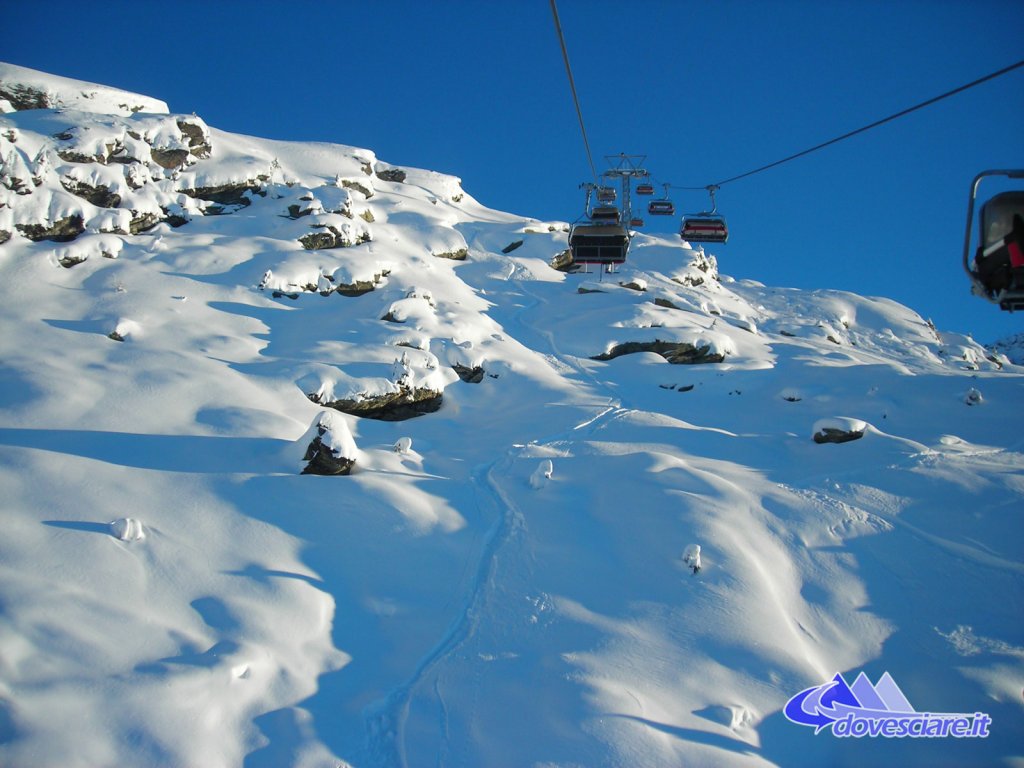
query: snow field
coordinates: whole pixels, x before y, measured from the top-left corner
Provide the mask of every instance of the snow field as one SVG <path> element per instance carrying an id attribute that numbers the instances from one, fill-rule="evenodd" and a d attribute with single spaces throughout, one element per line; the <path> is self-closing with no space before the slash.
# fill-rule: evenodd
<path id="1" fill-rule="evenodd" d="M 131 235 L 99 231 L 125 209 L 92 206 L 87 232 L 69 244 L 12 237 L 0 249 L 0 492 L 6 529 L 0 540 L 0 762 L 13 765 L 303 766 L 997 764 L 1022 759 L 1019 732 L 1024 674 L 1022 530 L 1017 513 L 1024 490 L 1019 408 L 1024 370 L 966 337 L 937 331 L 908 307 L 836 291 L 797 291 L 721 275 L 713 255 L 673 240 L 639 235 L 616 274 L 564 274 L 548 265 L 566 246 L 566 227 L 486 209 L 448 175 L 384 165 L 367 149 L 257 139 L 208 129 L 211 153 L 135 191 L 159 210 L 178 184 L 193 188 L 259 180 L 259 192 L 217 216 L 188 195 L 191 221 Z M 783 719 L 787 698 L 842 671 L 890 672 L 919 710 L 991 713 L 994 730 L 985 742 L 848 741 L 813 735 Z M 34 157 L 61 124 L 105 137 L 131 119 L 175 139 L 168 117 L 94 115 L 71 110 L 0 117 Z M 441 410 L 400 423 L 357 418 L 311 402 L 392 393 L 403 381 L 444 392 Z M 324 414 L 332 424 L 330 448 L 357 461 L 348 477 L 301 476 L 302 453 Z M 620 343 L 686 343 L 721 356 L 721 363 L 673 364 L 654 350 L 594 360 Z M 91 206 L 60 187 L 55 170 L 39 189 L 13 200 L 10 215 L 57 215 L 45 205 Z M 307 250 L 298 240 L 320 223 L 370 235 L 364 243 Z M 818 445 L 810 437 L 823 425 L 864 431 L 858 441 Z M 114 167 L 66 163 L 94 182 Z M 372 282 L 362 295 L 342 295 L 332 285 Z M 484 370 L 478 383 L 460 380 L 455 365 Z M 404 183 L 380 178 L 387 170 L 406 172 Z"/>

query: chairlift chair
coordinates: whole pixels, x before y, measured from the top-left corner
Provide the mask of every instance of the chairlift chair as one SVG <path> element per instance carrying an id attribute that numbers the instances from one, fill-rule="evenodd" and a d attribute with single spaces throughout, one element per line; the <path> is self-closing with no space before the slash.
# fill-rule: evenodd
<path id="1" fill-rule="evenodd" d="M 649 215 L 666 215 L 670 216 L 675 214 L 675 208 L 673 202 L 669 200 L 652 200 L 648 205 L 648 211 Z"/>
<path id="2" fill-rule="evenodd" d="M 645 226 L 644 219 L 636 216 L 635 216 L 630 219 L 630 227 L 635 228 L 639 228 Z"/>
<path id="3" fill-rule="evenodd" d="M 711 216 L 706 214 L 698 215 L 691 214 L 684 217 L 681 226 L 680 235 L 682 239 L 692 242 L 705 242 L 726 243 L 728 239 L 728 230 L 725 218 L 717 215 Z"/>
<path id="4" fill-rule="evenodd" d="M 616 201 L 617 195 L 615 188 L 610 186 L 600 186 L 597 190 L 597 198 L 599 203 L 613 203 Z"/>
<path id="5" fill-rule="evenodd" d="M 989 176 L 1003 176 L 1013 179 L 1024 179 L 1024 170 L 989 170 L 978 174 L 972 183 L 968 211 L 962 264 L 972 283 L 972 291 L 1007 311 L 1024 310 L 1024 190 L 1005 191 L 994 196 L 981 206 L 979 221 L 979 238 L 973 261 L 969 260 L 972 220 L 977 190 L 981 180 Z"/>
<path id="6" fill-rule="evenodd" d="M 654 191 L 653 185 L 648 183 L 641 183 L 636 186 L 636 195 L 653 195 Z"/>
<path id="7" fill-rule="evenodd" d="M 625 262 L 630 240 L 627 230 L 619 224 L 574 224 L 570 231 L 568 242 L 574 262 L 581 264 L 620 264 Z"/>
<path id="8" fill-rule="evenodd" d="M 711 197 L 712 206 L 710 211 L 684 215 L 681 223 L 680 234 L 682 239 L 692 242 L 704 242 L 727 243 L 729 233 L 725 217 L 717 213 L 717 206 L 714 195 L 719 186 L 709 185 L 707 189 Z"/>
<path id="9" fill-rule="evenodd" d="M 596 224 L 615 225 L 619 225 L 621 220 L 621 215 L 618 207 L 611 205 L 597 206 L 591 209 L 590 217 L 591 221 Z"/>
<path id="10" fill-rule="evenodd" d="M 665 191 L 663 197 L 659 199 L 650 201 L 648 205 L 648 213 L 651 215 L 675 215 L 675 208 L 673 202 L 668 199 L 668 191 L 670 184 L 663 184 Z"/>

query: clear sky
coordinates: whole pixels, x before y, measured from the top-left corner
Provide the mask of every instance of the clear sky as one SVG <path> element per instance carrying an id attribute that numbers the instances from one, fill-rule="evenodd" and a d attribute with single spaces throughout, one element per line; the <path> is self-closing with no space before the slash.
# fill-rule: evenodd
<path id="1" fill-rule="evenodd" d="M 268 138 L 338 142 L 373 149 L 382 160 L 461 176 L 468 191 L 488 206 L 543 219 L 574 220 L 582 211 L 581 183 L 590 175 L 547 0 L 326 2 L 93 2 L 6 0 L 0 60 L 52 73 L 123 88 L 162 99 L 176 112 L 195 112 L 216 128 Z M 710 3 L 685 0 L 559 0 L 558 6 L 596 163 L 611 153 L 644 154 L 656 179 L 682 186 L 701 186 L 748 171 L 890 115 L 1024 58 L 1024 4 L 1018 0 L 716 0 Z M 984 343 L 1024 329 L 1024 313 L 1008 314 L 972 295 L 960 266 L 969 184 L 983 168 L 1024 167 L 1024 68 L 797 161 L 724 186 L 717 200 L 730 225 L 730 243 L 710 246 L 724 273 L 777 286 L 842 289 L 904 302 L 945 330 L 968 332 Z M 702 210 L 705 192 L 675 192 L 678 211 Z M 648 220 L 651 231 L 677 231 L 678 219 Z M 1004 188 L 994 182 L 982 186 L 983 197 Z"/>

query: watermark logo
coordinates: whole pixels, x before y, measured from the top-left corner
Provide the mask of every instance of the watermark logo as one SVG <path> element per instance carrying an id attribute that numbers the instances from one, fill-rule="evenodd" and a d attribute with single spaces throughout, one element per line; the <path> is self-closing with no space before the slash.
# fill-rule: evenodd
<path id="1" fill-rule="evenodd" d="M 885 672 L 874 685 L 862 671 L 851 686 L 838 672 L 829 682 L 805 690 L 792 697 L 784 707 L 784 716 L 795 724 L 815 727 L 815 735 L 828 727 L 834 737 L 937 738 L 983 738 L 988 736 L 991 719 L 986 713 L 942 713 L 918 712 L 911 705 L 889 673 Z"/>

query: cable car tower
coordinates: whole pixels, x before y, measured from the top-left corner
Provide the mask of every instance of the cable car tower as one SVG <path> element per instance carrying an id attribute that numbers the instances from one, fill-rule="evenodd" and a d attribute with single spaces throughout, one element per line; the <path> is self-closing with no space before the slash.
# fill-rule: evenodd
<path id="1" fill-rule="evenodd" d="M 647 179 L 650 173 L 641 167 L 647 156 L 621 154 L 616 156 L 605 156 L 611 167 L 602 173 L 603 184 L 587 182 L 580 185 L 586 192 L 585 214 L 587 221 L 577 220 L 571 227 L 568 241 L 574 263 L 607 265 L 610 272 L 616 264 L 624 263 L 632 235 L 628 228 L 641 219 L 632 215 L 631 197 L 632 179 Z M 617 194 L 614 183 L 618 179 L 621 193 Z M 598 205 L 592 205 L 595 192 Z M 621 208 L 615 204 L 617 197 L 621 202 Z"/>

